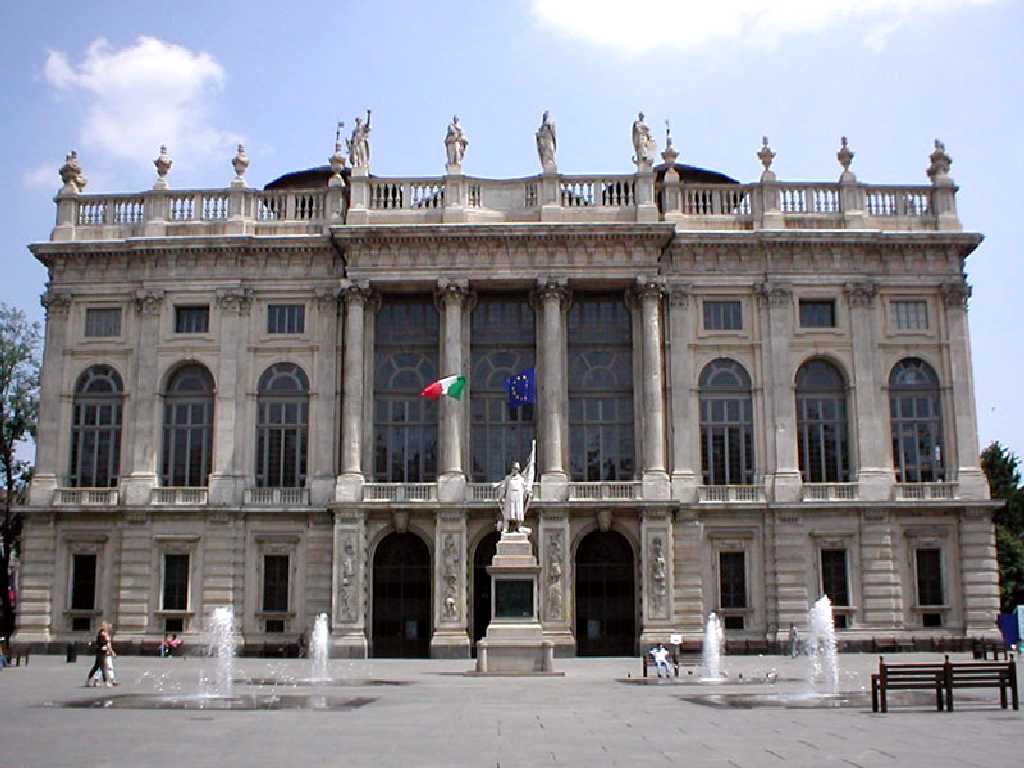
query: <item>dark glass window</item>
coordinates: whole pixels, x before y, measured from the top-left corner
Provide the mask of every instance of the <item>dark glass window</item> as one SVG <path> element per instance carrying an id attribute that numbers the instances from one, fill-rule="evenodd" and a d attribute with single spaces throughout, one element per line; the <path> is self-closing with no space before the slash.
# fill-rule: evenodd
<path id="1" fill-rule="evenodd" d="M 725 609 L 742 609 L 747 607 L 746 593 L 745 553 L 740 551 L 720 552 L 719 556 L 720 574 L 720 608 Z"/>
<path id="2" fill-rule="evenodd" d="M 439 318 L 432 297 L 387 295 L 376 318 L 375 329 L 374 418 L 374 477 L 377 482 L 432 482 L 437 479 L 438 404 L 418 396 L 424 387 L 438 379 L 438 348 Z"/>
<path id="3" fill-rule="evenodd" d="M 891 302 L 892 315 L 896 329 L 901 330 L 924 330 L 928 328 L 927 302 L 923 300 L 899 300 Z"/>
<path id="4" fill-rule="evenodd" d="M 268 305 L 268 334 L 304 334 L 305 306 L 301 304 L 294 305 Z"/>
<path id="5" fill-rule="evenodd" d="M 72 559 L 70 610 L 95 610 L 97 557 L 95 554 L 75 554 Z"/>
<path id="6" fill-rule="evenodd" d="M 289 557 L 285 555 L 264 555 L 263 590 L 263 612 L 283 612 L 288 610 Z"/>
<path id="7" fill-rule="evenodd" d="M 705 330 L 742 330 L 742 314 L 741 301 L 703 301 L 703 321 Z"/>
<path id="8" fill-rule="evenodd" d="M 100 365 L 89 368 L 80 376 L 76 386 L 72 409 L 72 429 L 68 484 L 73 487 L 112 487 L 118 484 L 120 460 L 123 384 L 119 373 L 109 366 Z"/>
<path id="9" fill-rule="evenodd" d="M 568 314 L 568 361 L 570 469 L 572 479 L 578 481 L 626 481 L 634 479 L 635 466 L 633 395 L 632 318 L 621 294 L 583 294 L 577 296 Z"/>
<path id="10" fill-rule="evenodd" d="M 803 300 L 799 300 L 799 319 L 801 328 L 832 328 L 836 326 L 835 305 L 835 300 Z"/>
<path id="11" fill-rule="evenodd" d="M 842 376 L 834 366 L 817 358 L 802 365 L 796 376 L 796 394 L 799 464 L 804 483 L 848 482 L 850 477 L 846 387 Z"/>
<path id="12" fill-rule="evenodd" d="M 849 606 L 849 601 L 847 566 L 847 549 L 822 549 L 821 557 L 822 591 L 830 600 L 834 606 Z"/>
<path id="13" fill-rule="evenodd" d="M 121 335 L 121 308 L 87 308 L 85 318 L 85 337 L 116 337 Z"/>
<path id="14" fill-rule="evenodd" d="M 938 378 L 931 366 L 918 358 L 905 358 L 894 367 L 890 376 L 890 412 L 893 453 L 897 482 L 905 483 L 922 482 L 937 482 L 945 479 L 943 450 L 941 405 Z"/>
<path id="15" fill-rule="evenodd" d="M 164 419 L 161 468 L 161 481 L 164 486 L 206 486 L 212 463 L 212 452 L 214 393 L 213 380 L 206 368 L 200 365 L 186 365 L 177 370 L 170 379 L 164 399 Z"/>
<path id="16" fill-rule="evenodd" d="M 206 304 L 201 306 L 175 306 L 175 332 L 184 334 L 195 333 L 209 333 L 209 308 Z"/>
<path id="17" fill-rule="evenodd" d="M 494 295 L 481 297 L 471 316 L 471 350 L 472 372 L 470 383 L 472 481 L 477 482 L 493 482 L 503 478 L 513 461 L 525 462 L 536 434 L 534 404 L 526 404 L 511 408 L 503 385 L 506 379 L 535 365 L 535 314 L 525 295 Z"/>
<path id="18" fill-rule="evenodd" d="M 709 363 L 702 372 L 699 380 L 701 445 L 703 484 L 708 485 L 749 484 L 754 482 L 755 468 L 753 439 L 751 379 L 741 364 L 728 359 L 720 358 Z"/>
<path id="19" fill-rule="evenodd" d="M 164 554 L 164 574 L 162 596 L 162 610 L 188 610 L 189 567 L 190 556 L 186 554 L 169 554 Z"/>
<path id="20" fill-rule="evenodd" d="M 916 550 L 916 562 L 918 601 L 918 606 L 935 606 L 944 604 L 944 597 L 941 562 L 941 551 L 937 548 L 921 548 Z"/>
<path id="21" fill-rule="evenodd" d="M 258 384 L 257 420 L 256 429 L 256 484 L 260 487 L 303 487 L 306 481 L 307 461 L 309 395 L 308 379 L 302 368 L 290 363 L 278 363 L 265 371 Z"/>

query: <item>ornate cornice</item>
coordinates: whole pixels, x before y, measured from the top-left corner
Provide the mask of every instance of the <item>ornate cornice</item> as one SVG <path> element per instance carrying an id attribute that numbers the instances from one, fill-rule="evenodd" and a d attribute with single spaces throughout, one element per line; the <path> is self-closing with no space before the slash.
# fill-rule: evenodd
<path id="1" fill-rule="evenodd" d="M 51 317 L 51 313 L 55 317 L 67 317 L 72 303 L 72 296 L 70 292 L 56 290 L 49 286 L 46 291 L 40 295 L 40 303 L 44 307 L 47 318 Z"/>
<path id="2" fill-rule="evenodd" d="M 145 290 L 141 289 L 136 291 L 134 301 L 136 312 L 143 315 L 157 315 L 160 313 L 165 294 L 163 290 Z"/>
<path id="3" fill-rule="evenodd" d="M 878 291 L 878 284 L 874 281 L 851 282 L 847 282 L 844 289 L 848 302 L 851 307 L 862 307 L 869 308 L 874 306 Z"/>
<path id="4" fill-rule="evenodd" d="M 250 311 L 254 295 L 254 290 L 250 288 L 241 288 L 234 287 L 230 288 L 217 289 L 216 300 L 218 305 L 222 311 L 236 313 L 242 315 L 247 315 Z"/>
<path id="5" fill-rule="evenodd" d="M 762 306 L 766 306 L 774 308 L 782 308 L 792 303 L 792 287 L 788 284 L 772 282 L 761 282 L 753 284 L 754 293 L 757 297 L 759 302 Z"/>

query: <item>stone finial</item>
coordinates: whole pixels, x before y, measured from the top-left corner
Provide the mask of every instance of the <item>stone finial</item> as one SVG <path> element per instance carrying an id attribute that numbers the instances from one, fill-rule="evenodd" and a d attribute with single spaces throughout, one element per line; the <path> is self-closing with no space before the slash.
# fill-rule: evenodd
<path id="1" fill-rule="evenodd" d="M 768 143 L 768 137 L 762 136 L 762 147 L 757 155 L 764 168 L 761 178 L 762 182 L 775 180 L 775 173 L 771 170 L 771 166 L 776 154 L 771 149 Z"/>
<path id="2" fill-rule="evenodd" d="M 344 128 L 344 121 L 338 121 L 336 129 L 336 139 L 333 153 L 328 159 L 332 174 L 329 184 L 335 186 L 343 183 L 343 175 L 346 159 L 342 151 L 342 135 Z"/>
<path id="3" fill-rule="evenodd" d="M 666 134 L 666 142 L 665 149 L 661 154 L 662 158 L 671 170 L 674 166 L 679 155 L 678 151 L 675 150 L 672 143 L 670 124 L 668 119 L 665 120 Z"/>
<path id="4" fill-rule="evenodd" d="M 77 151 L 71 150 L 66 156 L 65 162 L 61 167 L 58 172 L 63 183 L 62 193 L 69 194 L 74 194 L 82 192 L 88 182 L 82 174 L 82 168 L 78 160 Z"/>
<path id="5" fill-rule="evenodd" d="M 935 139 L 934 144 L 935 150 L 929 155 L 930 165 L 926 172 L 934 185 L 943 184 L 941 183 L 951 184 L 952 181 L 949 176 L 949 172 L 952 160 L 946 152 L 944 143 L 938 139 Z"/>
<path id="6" fill-rule="evenodd" d="M 244 186 L 244 175 L 250 163 L 244 145 L 238 144 L 236 153 L 231 162 L 236 175 L 232 183 L 235 186 Z"/>
<path id="7" fill-rule="evenodd" d="M 153 162 L 156 168 L 158 176 L 153 188 L 157 190 L 169 188 L 166 177 L 173 164 L 173 162 L 167 153 L 167 149 L 166 145 L 161 145 L 159 155 Z"/>
<path id="8" fill-rule="evenodd" d="M 855 154 L 849 147 L 847 136 L 841 136 L 841 146 L 836 156 L 838 161 L 843 169 L 840 179 L 840 181 L 855 181 L 856 177 L 849 169 L 854 158 Z"/>

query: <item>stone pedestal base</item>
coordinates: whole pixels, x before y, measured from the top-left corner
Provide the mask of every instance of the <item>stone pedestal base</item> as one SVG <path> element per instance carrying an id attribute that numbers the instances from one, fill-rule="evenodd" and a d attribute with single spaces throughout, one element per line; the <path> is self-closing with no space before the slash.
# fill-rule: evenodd
<path id="1" fill-rule="evenodd" d="M 52 502 L 54 493 L 58 486 L 58 480 L 56 475 L 49 474 L 47 475 L 38 475 L 34 476 L 31 482 L 29 494 L 29 504 L 32 506 L 49 506 Z M 148 496 L 146 502 L 148 504 Z"/>
<path id="2" fill-rule="evenodd" d="M 643 500 L 659 501 L 657 500 L 668 501 L 671 497 L 671 487 L 668 475 L 662 471 L 652 471 L 643 473 L 642 484 Z"/>
<path id="3" fill-rule="evenodd" d="M 242 498 L 242 487 L 243 479 L 234 475 L 213 473 L 209 476 L 208 499 L 210 505 L 229 506 L 238 504 Z"/>
<path id="4" fill-rule="evenodd" d="M 986 477 L 980 468 L 959 468 L 957 475 L 959 498 L 966 500 L 986 500 L 990 498 L 990 490 Z"/>
<path id="5" fill-rule="evenodd" d="M 553 673 L 553 643 L 541 639 L 537 640 L 533 637 L 525 637 L 518 641 L 512 638 L 490 640 L 484 639 L 477 642 L 477 665 L 476 669 L 477 673 L 510 674 Z M 541 634 L 540 625 L 535 625 L 537 639 Z"/>
<path id="6" fill-rule="evenodd" d="M 563 473 L 546 473 L 541 476 L 541 484 L 540 499 L 546 501 L 564 501 L 568 499 L 568 477 Z"/>
<path id="7" fill-rule="evenodd" d="M 460 473 L 447 473 L 438 476 L 437 487 L 438 501 L 442 503 L 462 503 L 465 499 L 466 479 L 464 474 Z"/>
<path id="8" fill-rule="evenodd" d="M 465 629 L 436 629 L 433 635 L 430 646 L 430 657 L 438 659 L 459 659 L 470 658 L 470 641 Z"/>
<path id="9" fill-rule="evenodd" d="M 863 468 L 857 473 L 858 493 L 858 499 L 866 501 L 890 501 L 892 496 L 893 471 L 882 468 Z"/>
<path id="10" fill-rule="evenodd" d="M 121 480 L 122 503 L 128 506 L 142 506 L 149 505 L 153 489 L 158 486 L 158 479 L 156 474 L 133 474 Z M 33 489 L 36 483 L 33 479 Z"/>
<path id="11" fill-rule="evenodd" d="M 329 658 L 364 659 L 368 657 L 368 643 L 364 631 L 353 631 L 335 630 L 330 639 Z"/>
<path id="12" fill-rule="evenodd" d="M 328 476 L 318 476 L 311 478 L 309 487 L 310 489 L 310 501 L 313 506 L 323 506 L 334 501 L 336 493 L 336 478 L 333 474 Z"/>
<path id="13" fill-rule="evenodd" d="M 691 472 L 689 473 L 672 473 L 670 481 L 672 499 L 685 503 L 695 503 L 697 499 L 697 488 L 699 484 L 698 476 Z"/>
<path id="14" fill-rule="evenodd" d="M 335 501 L 340 502 L 362 502 L 362 487 L 364 483 L 364 479 L 362 473 L 346 473 L 336 477 L 335 494 Z"/>
<path id="15" fill-rule="evenodd" d="M 801 500 L 802 481 L 799 472 L 794 471 L 792 472 L 779 472 L 774 475 L 772 486 L 773 490 L 773 495 L 772 500 L 776 502 L 795 502 Z"/>

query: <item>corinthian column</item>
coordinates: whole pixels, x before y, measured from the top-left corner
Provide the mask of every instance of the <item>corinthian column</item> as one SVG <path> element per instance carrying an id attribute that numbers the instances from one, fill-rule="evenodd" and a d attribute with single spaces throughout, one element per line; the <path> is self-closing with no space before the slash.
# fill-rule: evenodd
<path id="1" fill-rule="evenodd" d="M 462 439 L 465 401 L 442 397 L 439 402 L 440 414 L 438 498 L 440 502 L 458 502 L 463 500 L 465 492 L 465 474 L 462 467 Z M 440 278 L 437 284 L 436 298 L 443 311 L 444 333 L 442 341 L 440 377 L 464 375 L 462 347 L 463 306 L 469 292 L 468 281 Z"/>
<path id="2" fill-rule="evenodd" d="M 45 344 L 40 387 L 36 464 L 30 490 L 30 505 L 50 505 L 54 490 L 59 486 L 58 446 L 61 441 L 63 401 L 61 395 L 63 376 L 63 359 L 66 342 L 68 317 L 72 299 L 69 293 L 55 291 L 51 288 L 39 298 L 46 312 Z"/>
<path id="3" fill-rule="evenodd" d="M 340 457 L 341 474 L 337 477 L 336 496 L 337 501 L 361 501 L 364 478 L 361 461 L 364 390 L 364 315 L 367 302 L 372 295 L 368 283 L 342 280 L 341 291 L 345 302 L 342 419 L 342 433 Z"/>
<path id="4" fill-rule="evenodd" d="M 641 276 L 637 278 L 636 292 L 640 300 L 642 321 L 643 405 L 642 411 L 643 443 L 643 495 L 645 499 L 669 499 L 670 493 L 665 457 L 665 411 L 663 377 L 663 354 L 660 310 L 664 279 Z"/>
<path id="5" fill-rule="evenodd" d="M 563 352 L 565 348 L 563 310 L 568 307 L 571 296 L 566 278 L 543 278 L 538 280 L 536 296 L 541 306 L 541 332 L 538 359 L 540 371 L 540 390 L 538 394 L 540 409 L 540 421 L 538 427 L 540 442 L 541 497 L 546 500 L 562 500 L 568 497 L 568 480 L 563 461 L 564 452 L 563 427 L 567 394 L 563 381 Z"/>

